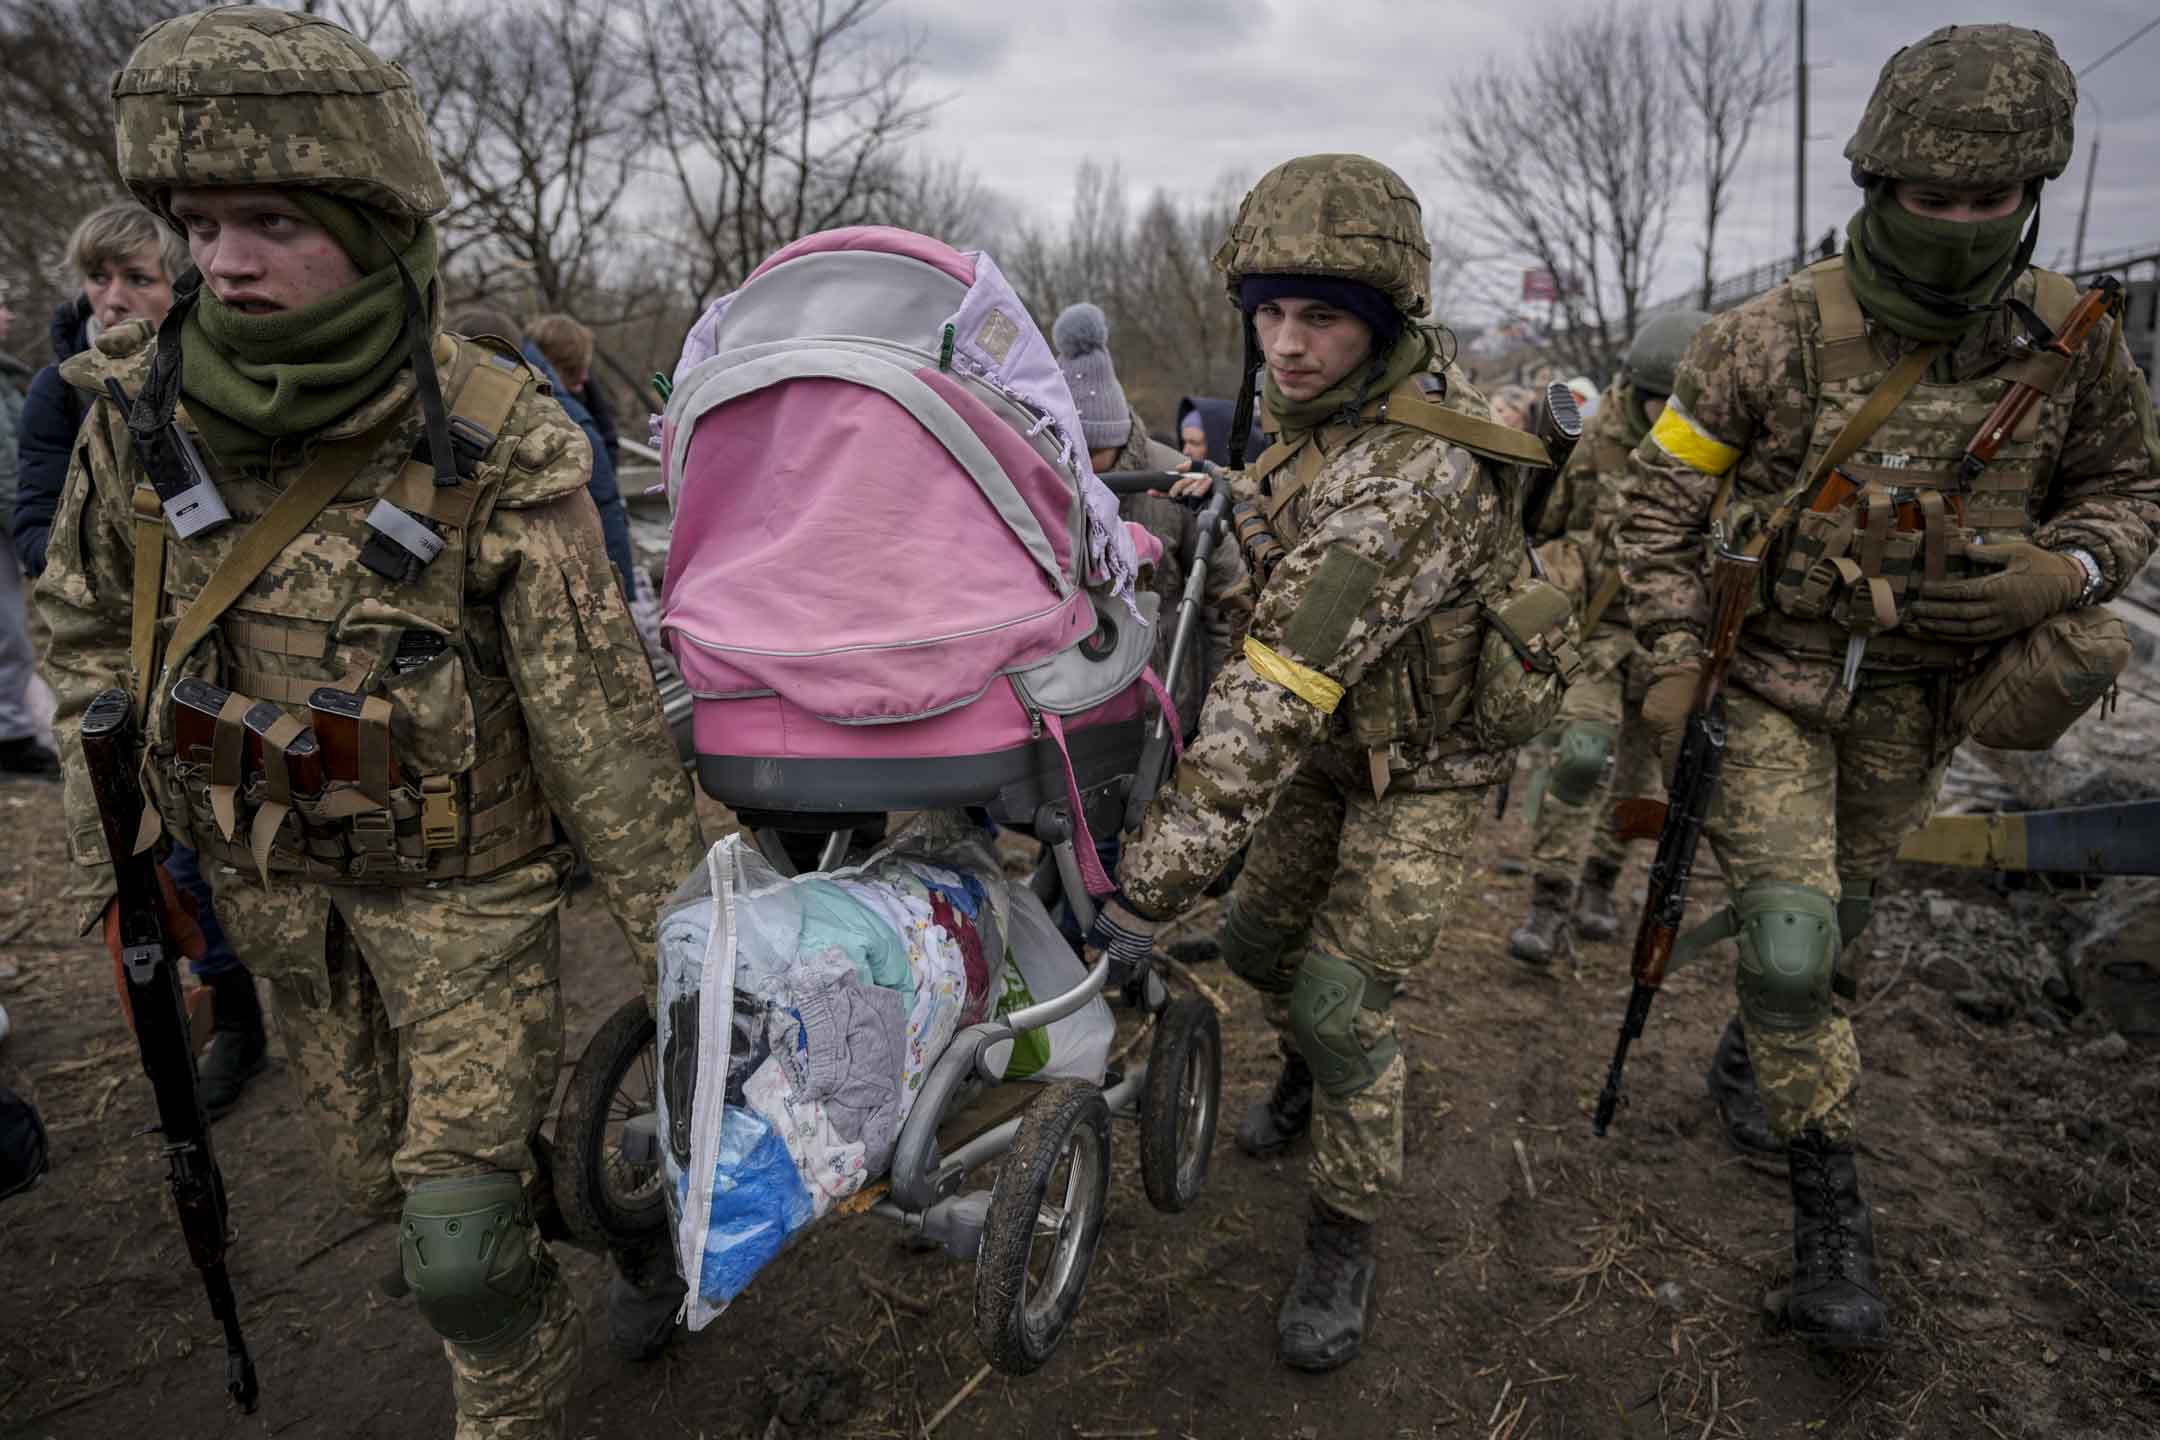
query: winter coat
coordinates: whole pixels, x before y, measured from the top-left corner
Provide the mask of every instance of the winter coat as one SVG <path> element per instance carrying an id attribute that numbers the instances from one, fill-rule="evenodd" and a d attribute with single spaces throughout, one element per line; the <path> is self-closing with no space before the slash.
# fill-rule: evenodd
<path id="1" fill-rule="evenodd" d="M 18 442 L 17 492 L 9 531 L 25 577 L 35 579 L 45 568 L 47 543 L 86 408 L 82 397 L 63 383 L 58 364 L 89 346 L 91 313 L 88 301 L 79 296 L 56 308 L 50 328 L 54 362 L 36 373 L 23 406 Z"/>
<path id="2" fill-rule="evenodd" d="M 585 433 L 593 453 L 592 475 L 587 489 L 600 516 L 608 556 L 618 575 L 626 601 L 634 600 L 637 593 L 634 578 L 635 561 L 629 537 L 626 507 L 620 494 L 610 438 L 611 430 L 603 430 L 594 416 L 577 395 L 565 389 L 562 382 L 537 345 L 528 342 L 521 348 L 528 363 L 547 381 L 561 407 Z"/>
<path id="3" fill-rule="evenodd" d="M 0 350 L 0 531 L 11 530 L 17 483 L 17 440 L 24 403 L 23 384 L 31 373 L 27 365 L 11 354 Z"/>

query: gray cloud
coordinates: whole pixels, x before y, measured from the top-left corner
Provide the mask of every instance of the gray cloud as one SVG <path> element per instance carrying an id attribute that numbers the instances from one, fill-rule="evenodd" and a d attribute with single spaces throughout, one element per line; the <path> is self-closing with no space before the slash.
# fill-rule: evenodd
<path id="1" fill-rule="evenodd" d="M 1015 6 L 990 0 L 897 0 L 892 13 L 926 35 L 930 85 L 944 95 L 928 143 L 963 159 L 1027 214 L 1061 213 L 1078 163 L 1090 157 L 1119 163 L 1136 197 L 1157 187 L 1200 195 L 1224 174 L 1251 176 L 1288 155 L 1319 150 L 1363 150 L 1395 166 L 1418 188 L 1428 211 L 1443 227 L 1463 206 L 1440 161 L 1449 88 L 1583 8 L 1579 0 L 1346 0 L 1113 0 L 1090 6 Z M 2045 198 L 2039 255 L 2046 260 L 2070 249 L 2092 133 L 2103 137 L 2086 254 L 2160 240 L 2160 175 L 2149 158 L 2160 150 L 2160 31 L 2153 32 L 2085 80 L 2077 159 Z M 1858 198 L 1841 153 L 1884 58 L 1940 24 L 1988 18 L 1949 0 L 1811 6 L 1806 226 L 1810 240 L 1845 222 Z M 1790 250 L 1793 225 L 1793 118 L 1789 101 L 1760 128 L 1720 239 L 1720 272 L 1734 271 Z M 2150 0 L 2075 0 L 2036 16 L 2074 68 L 2088 63 L 2153 16 Z M 1692 183 L 1683 181 L 1656 290 L 1662 294 L 1691 284 L 1700 214 Z"/>

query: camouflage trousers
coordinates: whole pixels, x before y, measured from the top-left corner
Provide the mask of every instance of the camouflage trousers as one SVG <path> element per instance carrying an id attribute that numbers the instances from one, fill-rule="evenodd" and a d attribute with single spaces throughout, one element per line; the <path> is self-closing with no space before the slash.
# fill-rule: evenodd
<path id="1" fill-rule="evenodd" d="M 1375 801 L 1362 757 L 1330 755 L 1304 764 L 1255 835 L 1230 901 L 1245 918 L 1286 939 L 1271 980 L 1255 984 L 1286 1057 L 1295 1052 L 1288 1000 L 1298 967 L 1308 951 L 1323 951 L 1382 981 L 1399 982 L 1434 958 L 1465 878 L 1469 849 L 1488 793 L 1484 786 L 1421 794 L 1393 791 Z M 1385 1188 L 1401 1181 L 1407 1061 L 1399 1048 L 1372 1085 L 1348 1096 L 1315 1093 L 1310 1178 L 1315 1194 L 1343 1214 L 1369 1221 L 1379 1218 Z M 1355 1023 L 1358 1042 L 1369 1052 L 1398 1034 L 1392 1011 L 1361 1010 Z"/>
<path id="2" fill-rule="evenodd" d="M 1727 692 L 1728 749 L 1706 832 L 1732 892 L 1761 880 L 1811 885 L 1836 899 L 1847 885 L 1873 882 L 1887 869 L 1908 833 L 1928 819 L 1950 756 L 1937 723 L 1933 687 L 1923 683 L 1864 684 L 1844 726 L 1834 733 L 1808 727 L 1749 691 Z M 1834 1142 L 1850 1141 L 1857 1129 L 1853 1097 L 1860 1075 L 1859 1052 L 1849 1019 L 1836 1015 L 1802 1031 L 1779 1031 L 1748 1025 L 1745 1037 L 1773 1131 L 1787 1138 L 1814 1127 Z"/>
<path id="3" fill-rule="evenodd" d="M 269 890 L 236 881 L 219 887 L 220 914 L 240 954 L 271 981 L 272 1005 L 306 1118 L 343 1201 L 361 1213 L 394 1218 L 416 1182 L 496 1171 L 516 1172 L 530 1189 L 541 1182 L 531 1145 L 554 1095 L 562 1051 L 558 869 L 543 862 L 489 880 L 427 889 L 328 888 L 290 883 Z M 520 1342 L 482 1351 L 445 1342 L 457 1412 L 456 1440 L 553 1440 L 560 1435 L 583 1341 L 583 1319 L 536 1233 L 530 1237 L 548 1288 L 539 1325 Z"/>
<path id="4" fill-rule="evenodd" d="M 1583 804 L 1570 804 L 1547 790 L 1541 795 L 1532 838 L 1533 872 L 1539 876 L 1574 880 L 1587 854 L 1616 868 L 1625 861 L 1625 847 L 1613 834 L 1609 816 L 1614 799 L 1658 794 L 1661 788 L 1657 771 L 1655 743 L 1643 722 L 1641 707 L 1650 679 L 1649 668 L 1630 631 L 1605 622 L 1584 646 L 1584 669 L 1567 690 L 1559 712 L 1561 727 L 1577 721 L 1609 726 L 1616 735 L 1613 767 Z"/>

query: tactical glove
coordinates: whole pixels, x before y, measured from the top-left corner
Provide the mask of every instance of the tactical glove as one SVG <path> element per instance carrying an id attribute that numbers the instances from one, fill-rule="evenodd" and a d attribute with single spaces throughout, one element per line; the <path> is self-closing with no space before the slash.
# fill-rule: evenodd
<path id="1" fill-rule="evenodd" d="M 1643 718 L 1652 735 L 1661 759 L 1669 761 L 1674 755 L 1685 729 L 1698 681 L 1697 668 L 1691 667 L 1669 669 L 1658 675 L 1649 688 L 1642 703 Z"/>
<path id="2" fill-rule="evenodd" d="M 1152 954 L 1154 937 L 1159 924 L 1133 911 L 1119 891 L 1102 903 L 1086 937 L 1085 946 L 1090 961 L 1100 954 L 1109 957 L 1112 979 L 1121 983 L 1147 965 Z"/>
<path id="3" fill-rule="evenodd" d="M 1934 638 L 1975 643 L 1996 640 L 2024 632 L 2077 604 L 2088 578 L 2085 568 L 2070 554 L 2020 542 L 1969 548 L 1968 559 L 1976 567 L 1990 567 L 1995 573 L 1948 581 L 1925 582 L 1906 614 L 1906 628 L 1913 633 Z"/>

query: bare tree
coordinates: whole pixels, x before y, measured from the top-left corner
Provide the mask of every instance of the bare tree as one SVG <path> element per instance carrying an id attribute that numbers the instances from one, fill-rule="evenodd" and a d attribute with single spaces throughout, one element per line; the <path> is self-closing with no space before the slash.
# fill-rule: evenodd
<path id="1" fill-rule="evenodd" d="M 1695 11 L 1681 13 L 1675 21 L 1675 44 L 1682 62 L 1672 69 L 1687 105 L 1702 128 L 1701 176 L 1704 210 L 1701 250 L 1701 307 L 1710 308 L 1715 280 L 1715 244 L 1719 224 L 1729 202 L 1731 184 L 1760 116 L 1788 92 L 1785 36 L 1771 34 L 1767 14 L 1768 0 L 1753 0 L 1745 7 L 1722 0 L 1709 0 Z"/>
<path id="2" fill-rule="evenodd" d="M 422 23 L 403 13 L 401 59 L 413 71 L 452 201 L 441 219 L 445 268 L 469 294 L 519 294 L 534 308 L 567 309 L 607 277 L 607 263 L 619 233 L 617 216 L 634 180 L 645 133 L 633 52 L 614 35 L 607 0 L 495 0 Z"/>
<path id="3" fill-rule="evenodd" d="M 1518 58 L 1483 70 L 1459 91 L 1448 113 L 1443 161 L 1470 193 L 1470 221 L 1482 242 L 1525 257 L 1554 277 L 1554 347 L 1570 366 L 1595 374 L 1609 369 L 1637 325 L 1663 243 L 1680 156 L 1679 103 L 1657 11 L 1615 6 L 1535 37 Z"/>
<path id="4" fill-rule="evenodd" d="M 648 103 L 657 171 L 673 183 L 669 209 L 679 218 L 683 254 L 680 283 L 695 303 L 734 287 L 771 251 L 802 235 L 834 226 L 873 221 L 896 202 L 902 144 L 924 128 L 929 107 L 915 95 L 920 40 L 882 25 L 883 0 L 635 0 L 636 61 Z"/>

